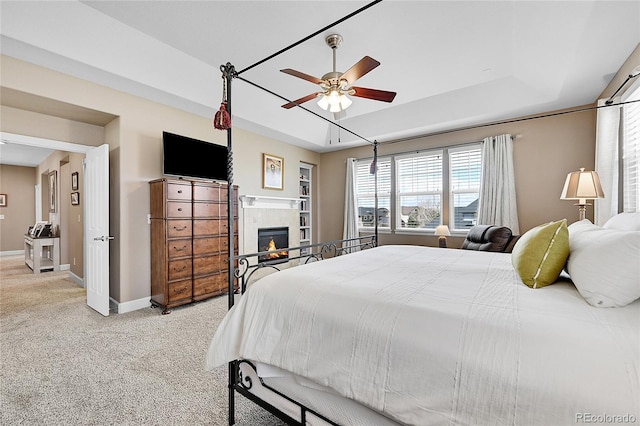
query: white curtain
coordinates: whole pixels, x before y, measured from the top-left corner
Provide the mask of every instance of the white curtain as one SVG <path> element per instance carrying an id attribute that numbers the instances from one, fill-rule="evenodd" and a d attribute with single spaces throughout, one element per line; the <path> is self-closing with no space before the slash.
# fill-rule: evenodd
<path id="1" fill-rule="evenodd" d="M 357 201 L 356 198 L 356 159 L 352 158 L 347 158 L 346 163 L 347 165 L 346 172 L 344 222 L 343 229 L 343 239 L 350 239 L 359 237 L 358 226 Z"/>
<path id="2" fill-rule="evenodd" d="M 619 150 L 620 108 L 615 106 L 598 109 L 597 116 L 595 169 L 598 173 L 605 198 L 594 200 L 594 221 L 596 225 L 602 226 L 609 218 L 618 213 Z M 602 99 L 598 101 L 599 108 L 605 104 L 606 99 Z"/>
<path id="3" fill-rule="evenodd" d="M 510 134 L 485 138 L 483 142 L 482 157 L 482 171 L 478 212 L 478 224 L 492 225 L 509 227 L 515 236 L 519 234 L 519 226 L 518 222 L 515 183 L 515 176 L 513 162 L 513 142 Z"/>

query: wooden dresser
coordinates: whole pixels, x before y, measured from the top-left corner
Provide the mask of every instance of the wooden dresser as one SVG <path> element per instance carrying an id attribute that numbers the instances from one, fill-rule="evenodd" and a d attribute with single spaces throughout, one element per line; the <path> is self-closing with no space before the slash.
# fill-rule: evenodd
<path id="1" fill-rule="evenodd" d="M 151 226 L 151 303 L 164 308 L 163 313 L 169 313 L 171 308 L 227 293 L 228 287 L 227 259 L 228 255 L 228 217 L 227 188 L 226 184 L 174 179 L 159 179 L 150 182 Z M 234 208 L 235 250 L 236 255 L 238 246 L 237 223 L 237 197 Z M 235 195 L 238 188 L 234 185 Z"/>

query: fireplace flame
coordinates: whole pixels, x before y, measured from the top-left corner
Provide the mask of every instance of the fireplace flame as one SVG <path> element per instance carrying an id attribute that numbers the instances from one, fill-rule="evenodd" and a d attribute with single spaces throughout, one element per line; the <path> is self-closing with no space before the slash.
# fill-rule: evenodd
<path id="1" fill-rule="evenodd" d="M 267 251 L 273 252 L 268 255 L 268 258 L 273 259 L 278 259 L 282 257 L 287 257 L 289 252 L 285 251 L 277 251 L 277 247 L 272 237 L 267 247 Z"/>

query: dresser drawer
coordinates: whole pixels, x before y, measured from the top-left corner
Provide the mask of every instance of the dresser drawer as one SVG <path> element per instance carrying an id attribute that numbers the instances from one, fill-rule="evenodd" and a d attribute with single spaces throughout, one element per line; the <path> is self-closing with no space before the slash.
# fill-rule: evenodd
<path id="1" fill-rule="evenodd" d="M 220 213 L 222 204 L 216 203 L 198 202 L 194 202 L 193 207 L 193 216 L 197 218 L 201 218 L 210 217 L 215 218 L 220 217 Z"/>
<path id="2" fill-rule="evenodd" d="M 226 220 L 216 219 L 193 219 L 193 232 L 194 236 L 215 235 L 226 234 L 228 228 Z"/>
<path id="3" fill-rule="evenodd" d="M 212 201 L 217 202 L 222 200 L 226 201 L 227 197 L 227 190 L 226 186 L 209 185 L 201 185 L 194 182 L 193 191 L 193 200 L 200 201 Z"/>
<path id="4" fill-rule="evenodd" d="M 218 254 L 221 250 L 221 240 L 224 239 L 226 240 L 226 235 L 225 237 L 215 236 L 206 237 L 196 238 L 193 239 L 193 254 L 196 256 L 206 254 Z"/>
<path id="5" fill-rule="evenodd" d="M 173 202 L 169 201 L 171 202 L 167 202 L 167 217 L 172 218 L 190 218 L 192 215 L 192 204 L 189 202 Z"/>
<path id="6" fill-rule="evenodd" d="M 180 239 L 176 240 L 168 240 L 168 256 L 170 259 L 180 257 L 191 256 L 192 252 L 192 239 Z"/>
<path id="7" fill-rule="evenodd" d="M 192 224 L 191 220 L 167 220 L 167 234 L 169 238 L 188 237 L 192 237 Z"/>
<path id="8" fill-rule="evenodd" d="M 191 201 L 191 186 L 187 185 L 172 183 L 167 183 L 167 199 L 172 200 L 186 200 Z"/>
<path id="9" fill-rule="evenodd" d="M 199 256 L 193 258 L 193 273 L 194 277 L 211 274 L 219 271 L 223 267 L 225 266 L 224 261 L 226 258 L 226 256 L 218 255 L 210 255 L 208 256 Z"/>
<path id="10" fill-rule="evenodd" d="M 227 292 L 228 286 L 227 278 L 229 273 L 217 273 L 215 274 L 193 279 L 193 297 L 196 298 L 202 295 L 213 294 L 218 294 Z"/>
<path id="11" fill-rule="evenodd" d="M 170 260 L 168 263 L 168 280 L 170 281 L 177 280 L 190 277 L 192 273 L 192 259 L 183 259 L 181 260 Z"/>
<path id="12" fill-rule="evenodd" d="M 168 298 L 169 304 L 180 300 L 186 299 L 190 299 L 192 296 L 192 280 L 190 279 L 169 283 L 168 288 Z"/>

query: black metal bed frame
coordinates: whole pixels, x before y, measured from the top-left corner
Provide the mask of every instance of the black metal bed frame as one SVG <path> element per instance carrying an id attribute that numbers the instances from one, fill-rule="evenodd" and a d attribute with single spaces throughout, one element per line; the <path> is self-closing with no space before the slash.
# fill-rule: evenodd
<path id="1" fill-rule="evenodd" d="M 355 238 L 281 249 L 277 250 L 289 252 L 289 257 L 285 259 L 262 261 L 257 261 L 260 257 L 271 252 L 265 251 L 231 257 L 233 263 L 238 265 L 234 268 L 234 289 L 230 291 L 230 296 L 235 292 L 245 293 L 253 275 L 259 271 L 267 269 L 279 271 L 284 267 L 295 267 L 375 247 L 376 243 L 376 235 L 371 235 Z M 300 411 L 300 421 L 297 420 L 250 392 L 253 384 L 250 378 L 244 378 L 239 368 L 240 364 L 246 363 L 255 371 L 255 366 L 247 360 L 237 360 L 229 363 L 229 424 L 233 425 L 235 421 L 235 406 L 234 391 L 251 400 L 290 425 L 305 425 L 307 413 L 311 413 L 332 425 L 339 425 L 317 412 L 271 387 L 260 378 L 261 385 L 297 406 Z M 298 252 L 298 256 L 291 256 L 291 252 Z M 295 265 L 297 260 L 300 265 Z M 253 258 L 257 262 L 252 262 Z"/>
<path id="2" fill-rule="evenodd" d="M 373 172 L 376 176 L 375 180 L 374 213 L 374 234 L 369 236 L 278 250 L 300 253 L 297 257 L 288 257 L 287 263 L 297 259 L 306 263 L 344 254 L 360 249 L 375 247 L 378 241 L 377 159 L 378 141 L 371 141 L 336 123 L 282 96 L 241 77 L 240 74 L 296 46 L 381 2 L 383 0 L 374 0 L 350 14 L 326 26 L 304 38 L 248 67 L 239 71 L 229 62 L 219 67 L 226 87 L 226 109 L 231 117 L 232 111 L 232 80 L 236 78 L 278 97 L 340 128 L 373 145 Z M 256 271 L 266 268 L 278 269 L 279 261 L 267 261 L 251 264 L 250 259 L 269 252 L 261 252 L 236 256 L 234 238 L 234 203 L 235 197 L 233 185 L 233 147 L 232 128 L 228 127 L 227 131 L 228 221 L 229 242 L 228 247 L 228 309 L 233 308 L 236 288 L 240 288 L 243 294 L 246 290 L 249 280 Z M 228 364 L 229 381 L 228 386 L 229 391 L 228 400 L 229 405 L 228 418 L 229 425 L 235 424 L 235 391 L 262 407 L 287 423 L 294 425 L 305 425 L 306 413 L 310 413 L 333 425 L 338 425 L 324 416 L 271 388 L 262 382 L 262 385 L 298 406 L 301 411 L 301 421 L 296 420 L 272 405 L 250 393 L 251 383 L 245 384 L 239 374 L 239 364 L 249 362 L 245 360 L 236 360 Z M 302 248 L 312 250 L 309 254 L 301 253 Z"/>
<path id="3" fill-rule="evenodd" d="M 376 247 L 376 235 L 370 235 L 349 239 L 345 239 L 296 247 L 290 247 L 276 250 L 279 252 L 288 252 L 287 258 L 253 262 L 252 259 L 258 259 L 262 256 L 272 253 L 271 251 L 265 251 L 234 256 L 234 276 L 237 281 L 235 289 L 240 288 L 240 292 L 244 293 L 248 284 L 255 273 L 264 269 L 272 269 L 279 272 L 284 266 L 289 267 L 297 266 L 295 260 L 299 265 L 315 262 L 369 248 Z M 296 251 L 298 255 L 292 256 Z"/>

